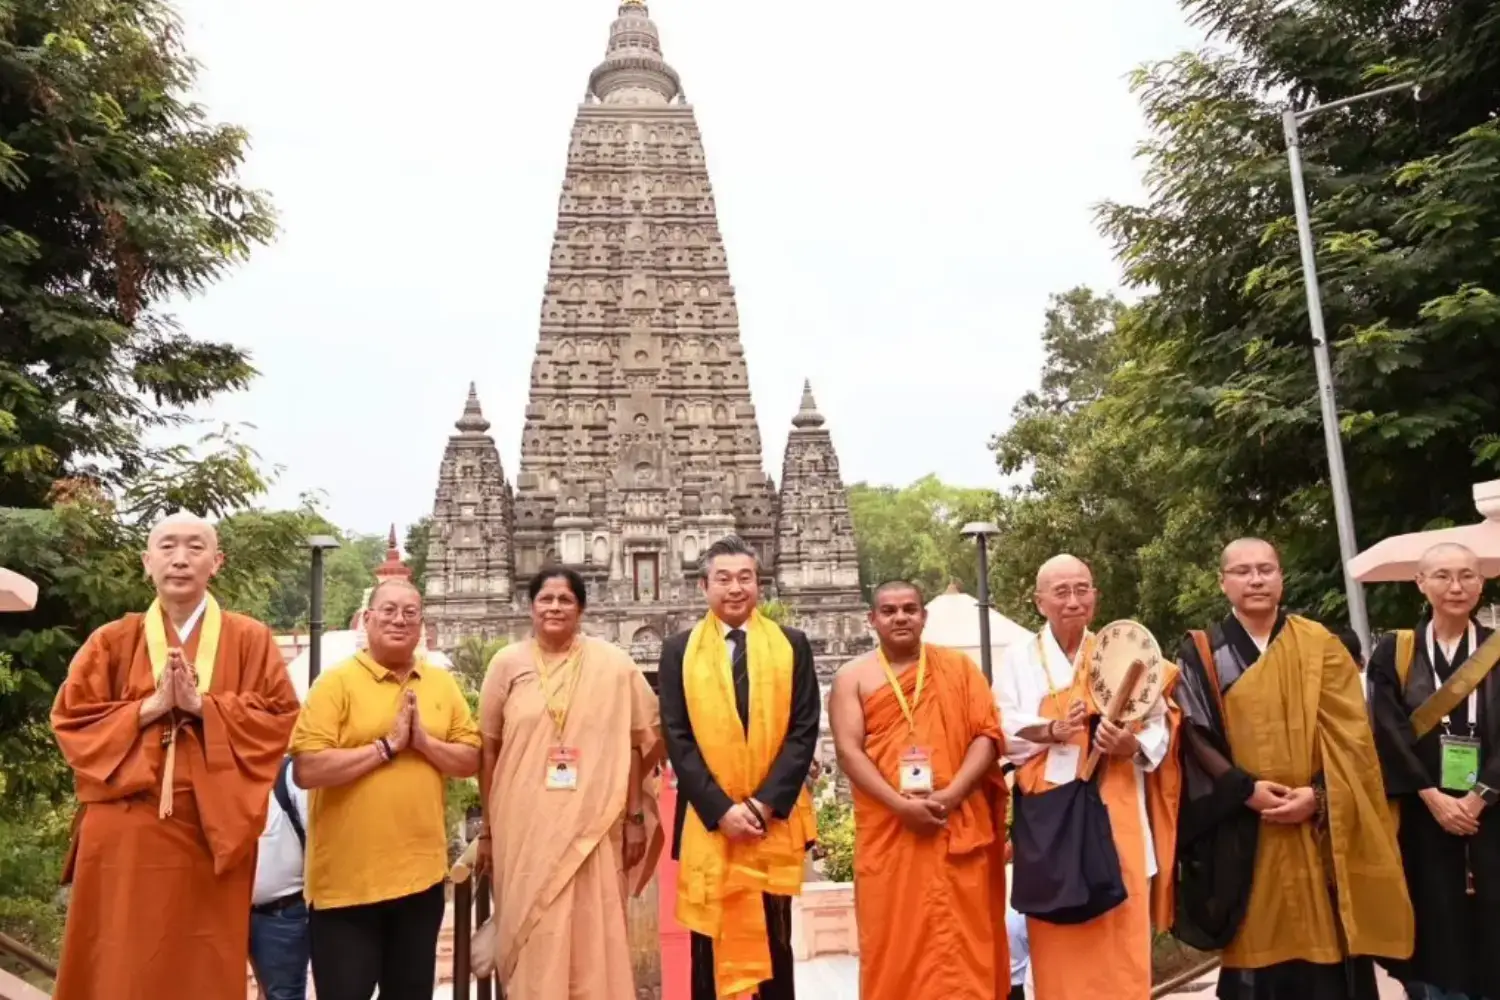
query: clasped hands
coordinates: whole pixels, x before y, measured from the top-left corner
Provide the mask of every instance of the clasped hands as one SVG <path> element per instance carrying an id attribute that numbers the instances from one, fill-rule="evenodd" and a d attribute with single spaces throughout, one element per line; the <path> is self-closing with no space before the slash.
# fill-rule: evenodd
<path id="1" fill-rule="evenodd" d="M 1435 820 L 1444 831 L 1455 836 L 1473 836 L 1478 832 L 1480 815 L 1485 807 L 1484 799 L 1472 792 L 1458 798 L 1448 795 L 1436 788 L 1423 789 L 1419 794 Z"/>
<path id="2" fill-rule="evenodd" d="M 745 802 L 734 804 L 719 821 L 717 830 L 733 841 L 747 841 L 762 838 L 767 831 L 757 816 L 768 817 L 771 811 L 763 804 L 752 797 Z"/>
<path id="3" fill-rule="evenodd" d="M 1255 782 L 1255 789 L 1246 804 L 1268 822 L 1283 825 L 1297 825 L 1312 819 L 1317 810 L 1317 798 L 1315 790 L 1308 786 L 1293 788 L 1272 781 L 1260 780 Z"/>
<path id="4" fill-rule="evenodd" d="M 177 710 L 198 718 L 202 711 L 202 697 L 198 690 L 198 677 L 195 669 L 188 664 L 180 648 L 171 648 L 167 654 L 167 662 L 157 681 L 155 691 L 141 704 L 140 719 L 142 725 L 148 725 Z"/>
<path id="5" fill-rule="evenodd" d="M 921 836 L 931 836 L 945 828 L 951 811 L 959 805 L 959 797 L 952 785 L 942 789 L 927 793 L 902 793 L 896 811 L 904 826 L 911 832 Z"/>
<path id="6" fill-rule="evenodd" d="M 431 738 L 422 724 L 415 691 L 406 690 L 393 727 L 384 738 L 393 758 L 408 747 L 424 754 Z"/>

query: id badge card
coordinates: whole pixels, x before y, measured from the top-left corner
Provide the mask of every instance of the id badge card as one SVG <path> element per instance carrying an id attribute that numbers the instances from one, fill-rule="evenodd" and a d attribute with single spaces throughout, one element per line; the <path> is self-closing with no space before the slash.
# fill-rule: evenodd
<path id="1" fill-rule="evenodd" d="M 1046 782 L 1055 785 L 1062 785 L 1072 782 L 1077 778 L 1080 755 L 1080 748 L 1075 744 L 1054 744 L 1048 747 L 1044 778 Z"/>
<path id="2" fill-rule="evenodd" d="M 545 786 L 546 790 L 556 790 L 575 791 L 578 786 L 578 750 L 568 746 L 556 746 L 548 752 L 546 763 Z"/>
<path id="3" fill-rule="evenodd" d="M 933 791 L 933 779 L 931 753 L 926 747 L 910 747 L 902 753 L 899 764 L 899 790 L 903 793 L 929 793 Z"/>
<path id="4" fill-rule="evenodd" d="M 1470 792 L 1478 781 L 1480 741 L 1474 738 L 1442 735 L 1440 739 L 1440 786 L 1447 791 Z"/>

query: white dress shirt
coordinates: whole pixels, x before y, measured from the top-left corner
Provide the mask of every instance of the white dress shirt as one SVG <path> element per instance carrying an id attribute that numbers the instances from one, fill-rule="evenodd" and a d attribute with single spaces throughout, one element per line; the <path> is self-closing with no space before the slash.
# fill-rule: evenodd
<path id="1" fill-rule="evenodd" d="M 252 906 L 259 906 L 302 891 L 304 883 L 304 851 L 295 831 L 272 790 L 266 824 L 258 842 L 259 850 L 252 897 Z M 308 823 L 307 796 L 305 791 L 298 787 L 289 771 L 287 778 L 289 796 L 305 829 Z"/>
<path id="2" fill-rule="evenodd" d="M 1050 696 L 1048 678 L 1058 693 L 1059 710 L 1066 710 L 1066 693 L 1072 686 L 1078 664 L 1066 656 L 1049 625 L 1027 641 L 1015 643 L 1009 647 L 994 680 L 993 690 L 1000 713 L 1008 760 L 1017 766 L 1046 751 L 1051 744 L 1027 741 L 1019 735 L 1020 730 L 1049 723 L 1040 713 L 1042 702 Z M 1143 834 L 1147 877 L 1155 876 L 1158 870 L 1145 793 L 1145 772 L 1154 771 L 1165 758 L 1169 745 L 1165 700 L 1160 698 L 1147 714 L 1136 737 L 1140 747 L 1140 759 L 1134 761 L 1140 822 Z"/>

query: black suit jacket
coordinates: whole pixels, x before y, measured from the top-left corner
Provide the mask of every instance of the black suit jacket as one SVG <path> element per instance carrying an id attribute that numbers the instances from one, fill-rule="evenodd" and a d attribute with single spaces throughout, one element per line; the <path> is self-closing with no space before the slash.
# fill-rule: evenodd
<path id="1" fill-rule="evenodd" d="M 734 804 L 710 772 L 695 739 L 686 706 L 683 684 L 683 659 L 691 631 L 683 631 L 664 641 L 658 671 L 660 714 L 668 755 L 676 776 L 678 793 L 674 826 L 673 859 L 677 859 L 687 808 L 690 803 L 708 830 L 713 830 Z M 753 797 L 767 806 L 778 819 L 788 818 L 801 792 L 816 751 L 821 721 L 820 693 L 811 645 L 803 631 L 780 625 L 794 653 L 790 717 L 783 745 L 767 776 Z M 736 683 L 736 701 L 742 720 L 748 716 L 748 680 L 743 684 Z"/>

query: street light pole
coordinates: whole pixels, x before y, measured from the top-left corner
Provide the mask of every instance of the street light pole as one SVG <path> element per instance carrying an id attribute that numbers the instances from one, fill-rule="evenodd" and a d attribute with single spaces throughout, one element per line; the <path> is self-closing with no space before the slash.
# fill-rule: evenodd
<path id="1" fill-rule="evenodd" d="M 311 568 L 309 606 L 309 662 L 308 685 L 309 690 L 320 674 L 321 668 L 321 641 L 324 630 L 324 554 L 326 550 L 338 549 L 339 543 L 333 536 L 319 535 L 307 538 L 307 544 L 311 551 Z"/>
<path id="2" fill-rule="evenodd" d="M 981 668 L 987 683 L 993 683 L 993 672 L 990 630 L 990 599 L 988 579 L 988 564 L 987 541 L 989 537 L 999 534 L 999 528 L 990 522 L 970 522 L 960 532 L 966 537 L 973 537 L 977 543 L 978 565 L 977 595 L 979 619 L 979 635 Z"/>
<path id="3" fill-rule="evenodd" d="M 1363 586 L 1352 574 L 1348 566 L 1358 553 L 1349 487 L 1345 466 L 1328 345 L 1316 267 L 1315 249 L 1302 167 L 1299 124 L 1314 114 L 1383 95 L 1410 90 L 1420 97 L 1420 88 L 1405 83 L 1389 86 L 1300 111 L 1286 109 L 1282 117 L 1299 240 L 1299 245 L 1312 338 L 1319 399 L 1341 559 L 1351 626 L 1358 636 L 1366 657 L 1371 651 L 1370 630 Z"/>

